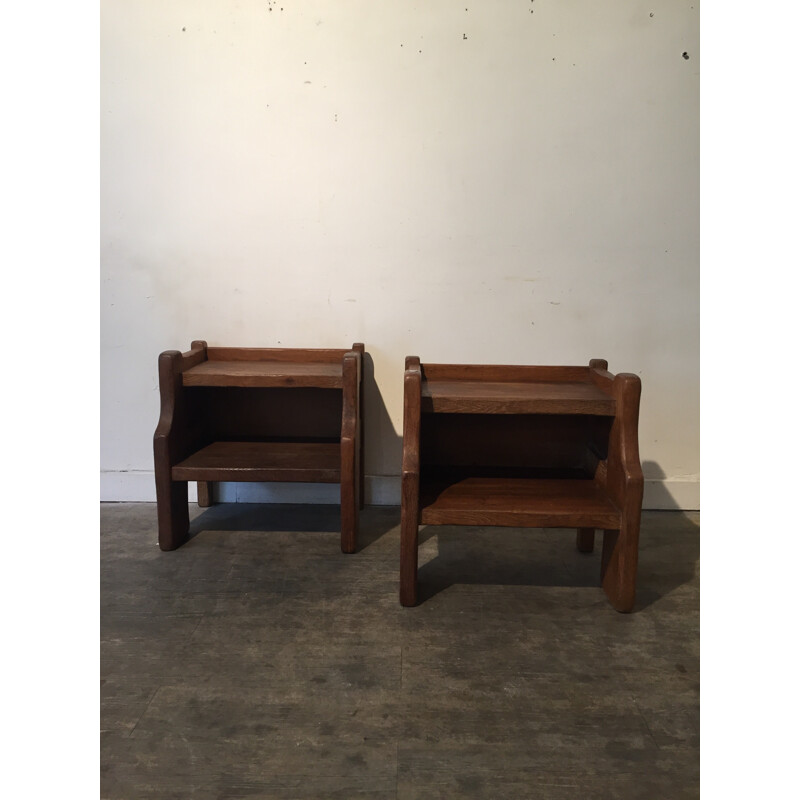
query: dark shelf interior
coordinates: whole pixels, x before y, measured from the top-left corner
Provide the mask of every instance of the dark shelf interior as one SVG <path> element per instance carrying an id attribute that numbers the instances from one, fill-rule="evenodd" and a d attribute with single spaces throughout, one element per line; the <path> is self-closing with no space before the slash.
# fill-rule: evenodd
<path id="1" fill-rule="evenodd" d="M 513 414 L 438 413 L 421 415 L 420 509 L 422 524 L 450 524 L 555 527 L 613 527 L 619 524 L 619 512 L 595 478 L 599 462 L 606 456 L 611 419 L 601 415 L 565 414 Z"/>

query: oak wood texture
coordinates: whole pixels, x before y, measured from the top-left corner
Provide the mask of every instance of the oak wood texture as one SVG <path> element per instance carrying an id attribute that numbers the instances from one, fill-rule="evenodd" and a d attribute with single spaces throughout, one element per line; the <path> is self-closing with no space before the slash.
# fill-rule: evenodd
<path id="1" fill-rule="evenodd" d="M 556 367 L 422 364 L 418 357 L 407 357 L 405 369 L 401 529 L 400 601 L 405 607 L 417 603 L 417 549 L 419 524 L 577 528 L 577 550 L 592 552 L 595 529 L 605 530 L 600 581 L 613 607 L 621 611 L 631 611 L 634 605 L 636 564 L 643 483 L 638 453 L 638 411 L 641 386 L 637 375 L 612 375 L 605 360 L 593 358 L 588 367 Z"/>
<path id="2" fill-rule="evenodd" d="M 189 533 L 188 492 L 187 483 L 171 481 L 171 465 L 188 451 L 189 435 L 185 424 L 186 410 L 181 381 L 183 357 L 179 351 L 165 351 L 158 358 L 161 411 L 154 437 L 154 467 L 156 488 L 159 535 L 159 544 L 162 550 L 173 550 L 184 542 Z"/>
<path id="3" fill-rule="evenodd" d="M 223 481 L 275 481 L 340 482 L 340 449 L 339 444 L 280 442 L 214 442 L 191 455 L 172 468 L 172 480 Z"/>
<path id="4" fill-rule="evenodd" d="M 422 378 L 419 357 L 407 357 L 405 364 L 404 387 L 404 411 L 401 479 L 401 546 L 400 569 L 400 600 L 402 605 L 409 606 L 415 605 L 417 601 L 418 539 L 420 491 L 420 446 L 421 394 Z"/>
<path id="5" fill-rule="evenodd" d="M 620 521 L 620 511 L 610 500 L 601 486 L 590 480 L 569 480 L 522 478 L 467 477 L 454 482 L 425 482 L 420 493 L 420 520 L 422 524 L 480 525 L 522 527 L 575 527 L 592 525 L 596 527 L 616 528 Z"/>
<path id="6" fill-rule="evenodd" d="M 182 545 L 189 532 L 187 480 L 197 480 L 199 505 L 211 505 L 212 481 L 282 481 L 339 482 L 341 487 L 341 550 L 354 553 L 357 544 L 358 512 L 363 505 L 363 399 L 362 362 L 365 352 L 362 342 L 349 349 L 228 348 L 208 347 L 205 341 L 196 340 L 188 352 L 168 351 L 159 356 L 161 414 L 154 438 L 154 450 L 160 545 L 166 551 Z"/>
<path id="7" fill-rule="evenodd" d="M 210 507 L 213 505 L 211 484 L 207 481 L 197 481 L 197 502 L 199 507 Z"/>
<path id="8" fill-rule="evenodd" d="M 424 412 L 445 413 L 528 414 L 583 414 L 614 416 L 614 400 L 588 380 L 588 372 L 586 381 L 547 382 L 543 381 L 517 382 L 456 380 L 426 380 L 422 390 L 422 404 Z"/>
<path id="9" fill-rule="evenodd" d="M 207 356 L 209 361 L 220 361 L 237 362 L 242 361 L 329 364 L 341 366 L 343 357 L 351 350 L 340 349 L 263 348 L 207 347 Z M 357 343 L 350 349 L 357 352 L 364 352 L 364 347 L 362 343 Z"/>
<path id="10" fill-rule="evenodd" d="M 610 432 L 608 459 L 600 465 L 598 472 L 610 497 L 621 510 L 621 522 L 618 528 L 604 530 L 601 573 L 602 585 L 612 605 L 620 611 L 631 611 L 635 601 L 635 578 L 638 561 L 638 546 L 644 481 L 639 457 L 638 438 L 638 424 L 641 384 L 638 375 L 621 373 L 614 378 L 613 387 L 618 409 Z"/>
<path id="11" fill-rule="evenodd" d="M 362 361 L 360 352 L 354 351 L 344 355 L 342 363 L 343 379 L 343 404 L 340 446 L 341 471 L 342 478 L 340 486 L 342 528 L 341 539 L 341 548 L 343 552 L 352 553 L 356 551 L 356 540 L 360 502 L 360 489 L 362 482 L 359 476 L 361 472 L 361 427 L 359 419 L 360 390 Z"/>
<path id="12" fill-rule="evenodd" d="M 297 387 L 342 388 L 342 364 L 319 363 L 265 362 L 251 360 L 229 361 L 207 360 L 192 367 L 183 373 L 183 386 L 259 387 Z"/>

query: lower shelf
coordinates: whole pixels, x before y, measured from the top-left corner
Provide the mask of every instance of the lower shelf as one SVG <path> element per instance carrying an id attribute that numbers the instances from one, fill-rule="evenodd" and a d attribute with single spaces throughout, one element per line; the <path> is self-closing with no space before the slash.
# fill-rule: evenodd
<path id="1" fill-rule="evenodd" d="M 582 527 L 604 529 L 614 529 L 620 526 L 620 512 L 597 483 L 590 479 L 527 478 L 511 477 L 480 477 L 471 476 L 454 479 L 441 479 L 422 480 L 420 486 L 421 524 L 436 524 L 541 527 Z"/>
<path id="2" fill-rule="evenodd" d="M 341 469 L 340 447 L 338 443 L 254 442 L 229 442 L 222 441 L 213 443 L 196 452 L 172 468 L 172 479 L 179 481 L 252 481 L 319 482 L 336 483 L 340 481 Z"/>

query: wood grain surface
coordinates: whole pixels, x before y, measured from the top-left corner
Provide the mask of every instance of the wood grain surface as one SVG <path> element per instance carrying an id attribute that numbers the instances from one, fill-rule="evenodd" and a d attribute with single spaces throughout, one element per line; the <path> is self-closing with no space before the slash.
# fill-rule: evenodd
<path id="1" fill-rule="evenodd" d="M 339 444 L 279 442 L 215 442 L 194 453 L 172 468 L 172 479 L 176 481 L 287 481 L 338 482 L 340 478 L 340 449 Z"/>
<path id="2" fill-rule="evenodd" d="M 329 388 L 342 388 L 342 367 L 340 363 L 269 361 L 235 361 L 209 360 L 198 364 L 183 372 L 183 386 L 267 387 L 279 387 L 283 386 Z"/>
<path id="3" fill-rule="evenodd" d="M 342 360 L 348 349 L 269 348 L 206 347 L 208 360 L 243 361 L 250 361 L 267 362 L 272 361 L 296 363 L 325 363 L 341 365 Z"/>
<path id="4" fill-rule="evenodd" d="M 538 381 L 524 382 L 446 380 L 435 380 L 427 379 L 422 384 L 422 412 L 509 414 L 578 414 L 614 416 L 615 400 L 592 383 L 575 381 L 553 382 Z"/>
<path id="5" fill-rule="evenodd" d="M 610 500 L 601 487 L 591 480 L 574 480 L 470 477 L 454 482 L 422 482 L 420 489 L 421 524 L 441 524 L 585 528 L 590 527 L 613 528 L 620 523 L 620 511 Z"/>
<path id="6" fill-rule="evenodd" d="M 406 358 L 401 517 L 400 602 L 404 607 L 417 604 L 418 524 L 522 527 L 577 528 L 577 550 L 592 553 L 596 528 L 604 531 L 600 581 L 613 608 L 630 612 L 634 607 L 639 528 L 643 484 L 638 452 L 639 377 L 631 374 L 612 375 L 605 359 L 592 359 L 587 367 L 422 364 L 417 356 Z"/>
<path id="7" fill-rule="evenodd" d="M 364 503 L 364 468 L 363 375 L 364 343 L 354 343 L 351 349 L 239 348 L 209 347 L 205 340 L 194 340 L 188 352 L 166 351 L 159 358 L 161 414 L 153 441 L 159 527 L 159 544 L 162 550 L 174 550 L 186 541 L 189 530 L 187 481 L 198 482 L 198 504 L 203 508 L 212 505 L 213 481 L 339 482 L 341 487 L 341 550 L 350 554 L 356 550 L 359 512 Z"/>

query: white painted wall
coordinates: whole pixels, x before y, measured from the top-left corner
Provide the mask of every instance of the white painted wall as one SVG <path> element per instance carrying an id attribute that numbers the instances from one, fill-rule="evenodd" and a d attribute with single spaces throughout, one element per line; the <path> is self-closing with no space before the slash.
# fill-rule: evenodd
<path id="1" fill-rule="evenodd" d="M 639 436 L 649 507 L 699 508 L 699 4 L 672 0 L 560 0 L 317 1 L 102 0 L 102 499 L 153 500 L 152 435 L 158 417 L 157 356 L 164 349 L 186 349 L 194 337 L 215 345 L 341 347 L 363 340 L 373 360 L 376 388 L 367 399 L 367 466 L 373 502 L 397 502 L 404 356 L 412 353 L 432 362 L 584 364 L 592 357 L 608 358 L 611 371 L 637 371 L 644 382 Z M 263 499 L 265 486 L 226 487 L 226 499 Z"/>

